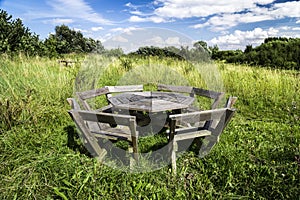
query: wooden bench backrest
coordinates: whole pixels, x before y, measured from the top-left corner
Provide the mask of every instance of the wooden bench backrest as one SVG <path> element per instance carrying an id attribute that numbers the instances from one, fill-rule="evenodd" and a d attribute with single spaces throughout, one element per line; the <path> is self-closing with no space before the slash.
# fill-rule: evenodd
<path id="1" fill-rule="evenodd" d="M 114 124 L 126 126 L 130 127 L 132 123 L 132 121 L 135 121 L 135 117 L 134 116 L 122 115 L 109 113 L 105 113 L 89 111 L 85 111 L 81 110 L 82 111 L 77 111 L 80 116 L 81 116 L 82 120 L 87 121 L 102 123 Z"/>
<path id="2" fill-rule="evenodd" d="M 211 106 L 211 109 L 215 109 L 218 105 L 220 102 L 220 101 L 224 95 L 224 92 L 218 92 L 210 90 L 205 90 L 205 89 L 188 86 L 177 86 L 161 84 L 158 84 L 157 87 L 158 91 L 169 91 L 183 93 L 187 93 L 191 96 L 194 97 L 194 95 L 201 96 L 213 99 L 214 101 Z"/>
<path id="3" fill-rule="evenodd" d="M 186 93 L 191 94 L 189 95 L 193 96 L 193 87 L 187 86 L 176 86 L 172 85 L 158 84 L 157 86 L 157 90 L 160 91 L 169 91 L 173 92 Z"/>
<path id="4" fill-rule="evenodd" d="M 218 108 L 217 107 L 221 100 L 224 95 L 224 92 L 218 92 L 210 90 L 206 90 L 201 88 L 197 88 L 193 87 L 193 93 L 194 93 L 199 96 L 202 96 L 213 99 L 214 101 L 211 106 L 211 110 L 212 109 Z"/>
<path id="5" fill-rule="evenodd" d="M 143 90 L 143 85 L 126 85 L 124 86 L 105 86 L 105 87 L 108 91 L 107 95 L 106 93 L 107 98 L 111 97 L 113 93 L 130 92 L 142 92 Z"/>
<path id="6" fill-rule="evenodd" d="M 103 95 L 106 95 L 106 99 L 107 98 L 111 97 L 113 93 L 128 92 L 136 92 L 143 91 L 143 85 L 127 85 L 125 86 L 107 86 L 100 88 L 86 91 L 82 92 L 78 92 L 76 93 L 85 110 L 92 110 L 91 106 L 88 104 L 87 100 L 93 98 Z"/>
<path id="7" fill-rule="evenodd" d="M 82 92 L 77 92 L 76 95 L 78 96 L 79 100 L 82 104 L 85 110 L 92 110 L 90 106 L 87 101 L 87 100 L 98 96 L 105 95 L 109 93 L 109 91 L 106 87 L 102 87 L 102 88 L 95 89 Z"/>

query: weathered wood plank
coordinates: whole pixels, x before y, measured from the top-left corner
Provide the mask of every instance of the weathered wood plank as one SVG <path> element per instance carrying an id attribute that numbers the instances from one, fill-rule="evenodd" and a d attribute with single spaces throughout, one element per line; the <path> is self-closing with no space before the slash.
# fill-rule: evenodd
<path id="1" fill-rule="evenodd" d="M 183 134 L 176 134 L 174 138 L 174 140 L 178 141 L 182 140 L 193 139 L 198 137 L 202 137 L 211 135 L 211 131 L 205 130 L 200 130 L 202 131 L 191 132 Z"/>
<path id="2" fill-rule="evenodd" d="M 232 108 L 236 101 L 237 101 L 237 97 L 229 97 L 226 103 L 225 107 L 230 108 Z"/>
<path id="3" fill-rule="evenodd" d="M 132 141 L 130 132 L 123 131 L 120 129 L 116 129 L 109 131 L 109 129 L 105 130 L 93 131 L 91 132 L 95 134 L 95 137 L 98 137 L 108 139 L 118 140 L 120 139 L 125 140 Z"/>
<path id="4" fill-rule="evenodd" d="M 109 93 L 109 92 L 108 88 L 104 87 L 102 88 L 100 88 L 86 91 L 80 92 L 75 93 L 83 100 L 84 100 L 95 97 Z"/>
<path id="5" fill-rule="evenodd" d="M 193 93 L 197 94 L 196 95 L 203 96 L 214 99 L 220 98 L 218 97 L 223 94 L 225 93 L 221 92 L 217 92 L 210 90 L 208 90 L 200 88 L 193 87 Z"/>
<path id="6" fill-rule="evenodd" d="M 189 86 L 176 86 L 172 85 L 158 84 L 157 86 L 157 90 L 160 91 L 170 91 L 174 92 L 187 93 L 193 93 L 193 87 Z"/>
<path id="7" fill-rule="evenodd" d="M 72 118 L 82 134 L 83 140 L 88 142 L 84 144 L 86 147 L 92 155 L 96 157 L 100 162 L 102 161 L 107 152 L 105 149 L 101 148 L 98 144 L 98 142 L 94 135 L 93 135 L 85 124 L 78 112 L 77 112 L 73 110 L 69 111 L 69 113 Z"/>
<path id="8" fill-rule="evenodd" d="M 136 131 L 136 122 L 135 117 L 134 119 L 130 119 L 130 126 L 129 126 L 132 136 L 131 138 L 133 150 L 133 156 L 136 161 L 140 160 L 139 159 L 138 154 L 138 131 Z"/>
<path id="9" fill-rule="evenodd" d="M 74 98 L 67 98 L 67 100 L 72 109 L 79 110 L 80 110 L 80 106 L 79 105 Z"/>
<path id="10" fill-rule="evenodd" d="M 110 93 L 126 92 L 132 92 L 139 91 L 143 91 L 143 85 L 127 85 L 123 86 L 105 86 L 105 88 L 107 88 Z"/>
<path id="11" fill-rule="evenodd" d="M 121 125 L 130 126 L 130 120 L 133 119 L 135 120 L 135 116 L 122 115 L 107 113 L 102 113 L 91 111 L 86 111 L 80 110 L 82 111 L 78 111 L 83 120 L 88 121 L 98 122 L 102 123 L 117 124 Z"/>
<path id="12" fill-rule="evenodd" d="M 170 119 L 178 121 L 186 121 L 190 123 L 194 123 L 202 121 L 208 121 L 213 119 L 217 119 L 221 117 L 223 113 L 227 112 L 226 111 L 226 108 L 221 108 L 219 109 L 209 110 L 193 112 L 191 113 L 187 113 L 172 115 L 168 116 L 170 117 Z"/>

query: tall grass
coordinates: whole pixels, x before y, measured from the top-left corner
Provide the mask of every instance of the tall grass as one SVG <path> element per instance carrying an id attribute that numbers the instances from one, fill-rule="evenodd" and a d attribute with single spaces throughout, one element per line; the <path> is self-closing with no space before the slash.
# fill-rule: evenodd
<path id="1" fill-rule="evenodd" d="M 256 67 L 233 65 L 227 65 L 224 67 L 220 67 L 224 84 L 228 93 L 237 94 L 239 98 L 238 105 L 239 109 L 243 112 L 243 116 L 245 116 L 259 120 L 267 120 L 274 121 L 275 119 L 281 121 L 287 121 L 292 117 L 293 119 L 293 112 L 298 112 L 296 116 L 299 116 L 300 90 L 300 71 L 293 71 L 275 70 Z"/>
<path id="2" fill-rule="evenodd" d="M 187 62 L 168 59 L 160 60 L 156 58 L 143 59 L 123 58 L 132 60 L 127 61 L 97 57 L 82 59 L 81 69 L 77 75 L 79 65 L 68 68 L 60 66 L 57 61 L 45 58 L 26 58 L 21 55 L 13 58 L 2 56 L 0 63 L 0 131 L 0 199 L 217 199 L 299 199 L 300 164 L 299 85 L 299 72 L 274 70 L 216 63 L 218 74 L 212 72 L 211 80 L 202 76 L 210 69 L 212 65 L 193 66 Z M 160 82 L 192 85 L 226 91 L 228 95 L 239 96 L 236 106 L 238 110 L 234 118 L 222 135 L 220 141 L 206 158 L 200 160 L 191 150 L 178 159 L 178 175 L 172 176 L 169 165 L 152 173 L 132 174 L 116 170 L 100 164 L 90 157 L 77 137 L 77 133 L 73 123 L 67 113 L 69 107 L 64 99 L 72 96 L 75 91 L 90 89 L 101 86 L 128 83 L 125 81 L 144 81 L 154 83 Z M 182 83 L 177 80 L 178 75 L 185 78 Z M 161 78 L 169 74 L 168 80 Z M 148 144 L 143 144 L 141 148 L 147 148 Z M 214 82 L 216 86 L 208 85 Z M 159 69 L 166 72 L 161 73 Z"/>

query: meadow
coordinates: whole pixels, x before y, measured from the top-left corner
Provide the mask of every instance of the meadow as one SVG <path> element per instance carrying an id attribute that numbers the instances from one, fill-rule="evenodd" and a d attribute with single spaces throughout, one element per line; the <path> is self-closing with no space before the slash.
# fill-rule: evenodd
<path id="1" fill-rule="evenodd" d="M 0 199 L 299 199 L 300 192 L 300 72 L 227 64 L 220 62 L 215 63 L 221 80 L 205 80 L 188 62 L 170 59 L 148 58 L 107 58 L 99 57 L 87 59 L 83 56 L 69 56 L 78 62 L 70 67 L 63 67 L 54 59 L 35 57 L 28 58 L 22 55 L 11 57 L 1 54 L 0 68 Z M 89 89 L 98 86 L 142 82 L 153 83 L 163 79 L 168 83 L 187 84 L 203 87 L 210 81 L 215 90 L 224 90 L 227 96 L 238 96 L 236 105 L 237 111 L 233 119 L 222 134 L 220 141 L 208 156 L 201 159 L 190 150 L 177 160 L 177 175 L 172 175 L 169 165 L 155 171 L 135 174 L 111 168 L 99 163 L 88 154 L 77 135 L 76 127 L 67 112 L 70 108 L 66 99 L 73 96 L 75 91 Z M 159 66 L 152 68 L 154 76 L 147 75 L 136 78 L 131 78 L 140 70 L 146 70 L 137 66 Z M 182 75 L 184 83 L 173 78 L 166 80 L 166 77 L 176 77 L 176 72 Z M 94 62 L 101 63 L 98 67 L 104 70 L 94 70 Z M 202 69 L 207 74 L 211 68 L 207 67 Z M 175 71 L 174 76 L 168 76 Z"/>

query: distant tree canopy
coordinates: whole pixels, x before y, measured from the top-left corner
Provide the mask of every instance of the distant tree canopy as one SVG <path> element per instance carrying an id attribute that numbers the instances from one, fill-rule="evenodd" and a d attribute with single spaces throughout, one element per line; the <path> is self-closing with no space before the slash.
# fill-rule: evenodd
<path id="1" fill-rule="evenodd" d="M 288 69 L 293 69 L 300 70 L 300 38 L 293 38 L 273 37 L 269 37 L 271 38 L 266 38 L 262 44 L 256 47 L 252 47 L 252 45 L 247 45 L 244 51 L 239 50 L 221 51 L 214 52 L 212 56 L 216 59 L 223 60 L 232 63 L 243 63 L 252 65 L 256 65 L 275 68 Z"/>
<path id="2" fill-rule="evenodd" d="M 182 46 L 180 48 L 172 46 L 164 47 L 163 48 L 152 46 L 141 47 L 136 51 L 132 53 L 128 54 L 130 55 L 134 55 L 146 57 L 147 56 L 169 57 L 175 58 L 181 60 L 186 59 L 184 60 L 195 61 L 209 61 L 211 56 L 211 54 L 209 48 L 208 50 L 207 43 L 203 41 L 199 41 L 195 43 L 194 42 L 193 48 L 186 47 Z"/>

